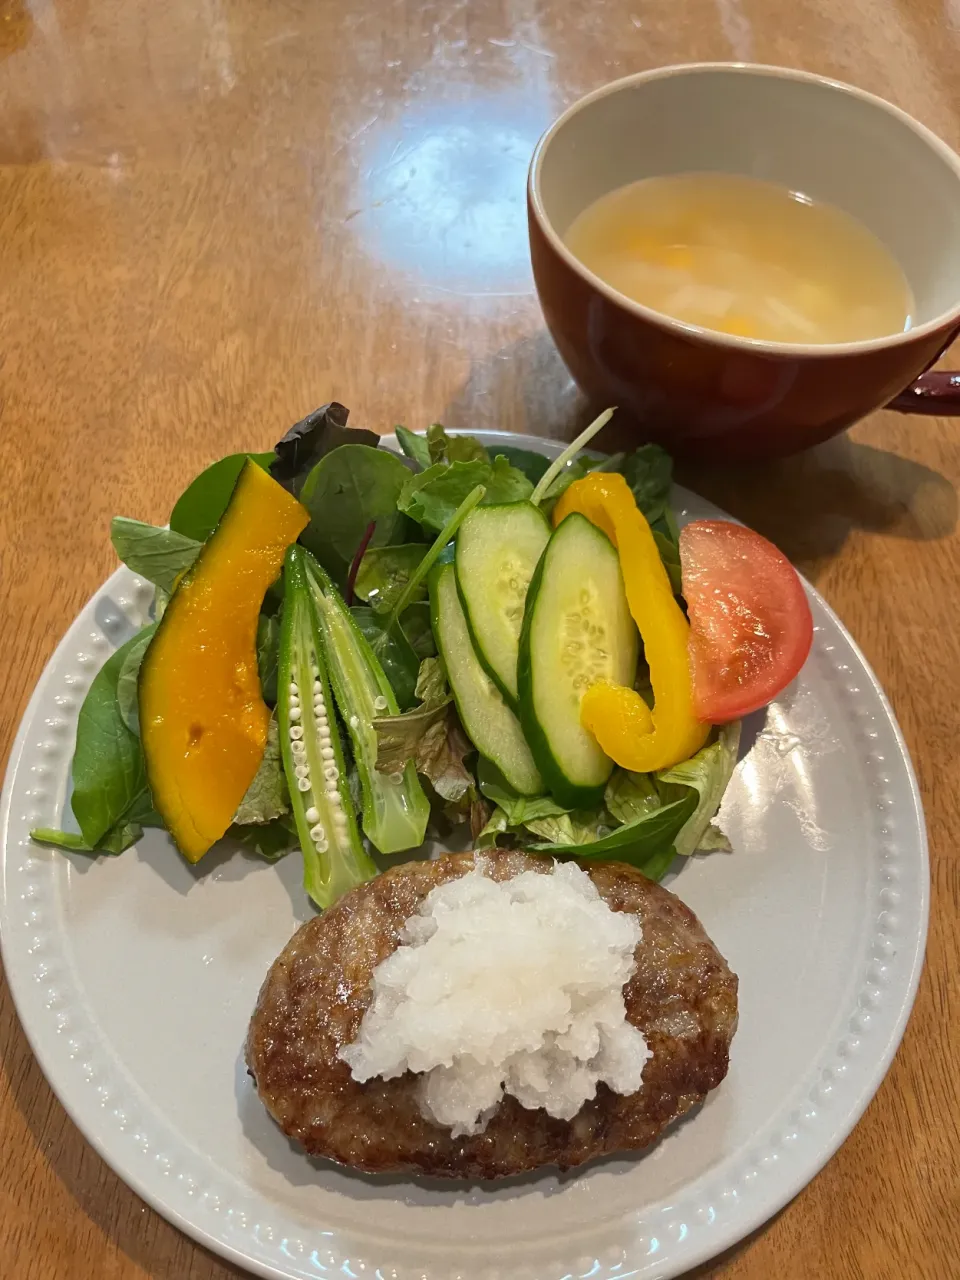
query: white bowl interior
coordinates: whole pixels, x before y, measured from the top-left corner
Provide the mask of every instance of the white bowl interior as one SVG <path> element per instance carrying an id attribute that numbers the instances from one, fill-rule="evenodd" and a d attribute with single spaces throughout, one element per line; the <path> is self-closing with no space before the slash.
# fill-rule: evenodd
<path id="1" fill-rule="evenodd" d="M 581 106 L 557 125 L 542 150 L 535 176 L 545 214 L 561 238 L 574 218 L 595 199 L 618 186 L 649 176 L 698 171 L 741 173 L 779 183 L 844 209 L 869 227 L 897 257 L 915 293 L 915 326 L 937 319 L 960 303 L 960 158 L 897 110 L 847 87 L 774 69 L 711 66 L 684 68 L 622 82 Z"/>

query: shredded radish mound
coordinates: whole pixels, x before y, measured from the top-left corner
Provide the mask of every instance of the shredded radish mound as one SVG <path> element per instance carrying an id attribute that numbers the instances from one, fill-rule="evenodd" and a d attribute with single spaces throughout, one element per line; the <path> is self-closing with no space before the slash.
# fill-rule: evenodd
<path id="1" fill-rule="evenodd" d="M 453 1137 L 482 1133 L 506 1090 L 528 1109 L 543 1108 L 555 1118 L 571 1120 L 602 1082 L 624 1096 L 639 1090 L 645 1061 L 651 1056 L 642 1033 L 627 1022 L 622 989 L 633 973 L 641 929 L 635 916 L 610 910 L 587 875 L 574 862 L 556 864 L 551 875 L 528 871 L 498 884 L 487 876 L 481 859 L 472 872 L 434 888 L 404 927 L 399 948 L 375 969 L 372 980 L 373 999 L 363 1018 L 357 1040 L 339 1051 L 358 1081 L 420 1072 L 419 1105 L 425 1118 L 450 1129 Z"/>

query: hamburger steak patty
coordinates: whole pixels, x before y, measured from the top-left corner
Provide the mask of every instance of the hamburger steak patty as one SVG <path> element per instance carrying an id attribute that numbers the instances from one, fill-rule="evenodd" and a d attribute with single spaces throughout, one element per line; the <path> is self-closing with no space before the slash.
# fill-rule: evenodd
<path id="1" fill-rule="evenodd" d="M 730 1043 L 737 1025 L 737 981 L 692 912 L 675 896 L 624 863 L 581 863 L 610 909 L 637 914 L 643 929 L 635 973 L 623 991 L 628 1020 L 644 1033 L 652 1056 L 645 1065 L 641 1090 L 621 1097 L 602 1084 L 572 1121 L 557 1120 L 506 1095 L 482 1134 L 457 1138 L 420 1115 L 414 1074 L 357 1083 L 337 1051 L 355 1039 L 370 998 L 374 968 L 398 947 L 400 930 L 432 888 L 471 870 L 475 855 L 466 853 L 402 864 L 349 892 L 332 908 L 301 927 L 272 966 L 264 981 L 248 1034 L 245 1058 L 265 1106 L 284 1132 L 314 1156 L 323 1156 L 368 1173 L 405 1172 L 460 1178 L 498 1178 L 553 1164 L 565 1169 L 605 1154 L 642 1148 L 653 1142 L 669 1123 L 700 1102 L 727 1074 Z M 530 870 L 550 870 L 552 859 L 501 850 L 487 855 L 491 877 L 500 881 Z"/>

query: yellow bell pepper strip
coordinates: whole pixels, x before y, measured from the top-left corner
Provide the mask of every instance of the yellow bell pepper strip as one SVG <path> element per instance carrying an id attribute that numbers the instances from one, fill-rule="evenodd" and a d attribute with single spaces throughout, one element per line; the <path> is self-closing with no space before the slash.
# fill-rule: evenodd
<path id="1" fill-rule="evenodd" d="M 592 733 L 603 751 L 622 767 L 632 772 L 651 772 L 672 766 L 692 756 L 705 742 L 711 726 L 694 716 L 692 685 L 688 654 L 689 625 L 674 595 L 649 525 L 637 506 L 626 480 L 620 474 L 595 472 L 569 485 L 552 512 L 555 526 L 572 512 L 579 512 L 603 531 L 618 550 L 628 604 L 643 641 L 654 695 L 653 712 L 635 690 L 601 680 L 585 692 L 580 709 L 581 724 Z"/>

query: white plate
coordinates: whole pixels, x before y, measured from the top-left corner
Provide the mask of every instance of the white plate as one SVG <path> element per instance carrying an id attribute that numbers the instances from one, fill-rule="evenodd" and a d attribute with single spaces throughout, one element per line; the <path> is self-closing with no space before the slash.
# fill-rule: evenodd
<path id="1" fill-rule="evenodd" d="M 293 854 L 276 868 L 241 855 L 211 857 L 192 870 L 157 830 L 120 858 L 88 859 L 30 845 L 31 825 L 57 825 L 64 810 L 77 713 L 85 691 L 106 654 L 142 622 L 151 591 L 122 568 L 100 589 L 70 628 L 38 684 L 13 747 L 0 813 L 0 932 L 7 975 L 27 1036 L 52 1087 L 88 1140 L 120 1176 L 163 1215 L 208 1247 L 264 1276 L 447 1280 L 671 1277 L 733 1244 L 778 1210 L 819 1170 L 849 1132 L 878 1086 L 901 1038 L 919 977 L 927 922 L 928 876 L 924 826 L 914 775 L 890 707 L 852 639 L 816 592 L 808 587 L 816 628 L 813 652 L 798 681 L 745 734 L 748 750 L 731 784 L 721 817 L 736 853 L 691 859 L 670 884 L 693 909 L 740 978 L 740 1022 L 727 1079 L 700 1110 L 643 1157 L 603 1160 L 579 1172 L 522 1177 L 494 1187 L 355 1175 L 301 1156 L 266 1116 L 243 1069 L 242 1044 L 260 981 L 296 926 L 310 914 Z M 686 519 L 720 514 L 695 496 L 679 489 L 674 498 Z M 558 445 L 493 434 L 488 439 L 557 454 Z"/>

